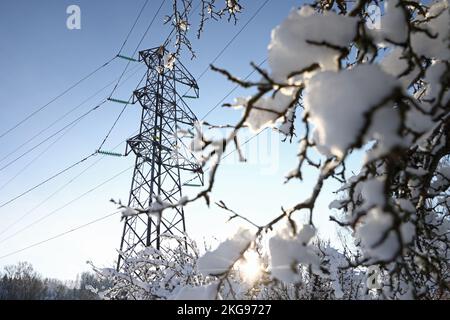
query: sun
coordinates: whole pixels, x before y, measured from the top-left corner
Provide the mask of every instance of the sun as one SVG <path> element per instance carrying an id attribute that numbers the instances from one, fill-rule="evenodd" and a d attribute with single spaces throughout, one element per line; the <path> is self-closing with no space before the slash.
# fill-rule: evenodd
<path id="1" fill-rule="evenodd" d="M 244 258 L 239 264 L 239 269 L 241 276 L 245 282 L 252 284 L 260 277 L 262 271 L 261 264 L 261 260 L 257 252 L 252 250 L 245 253 Z"/>

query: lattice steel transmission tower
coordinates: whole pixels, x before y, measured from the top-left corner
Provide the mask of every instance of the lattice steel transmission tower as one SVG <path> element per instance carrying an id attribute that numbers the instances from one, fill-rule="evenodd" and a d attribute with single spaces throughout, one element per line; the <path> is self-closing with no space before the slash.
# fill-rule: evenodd
<path id="1" fill-rule="evenodd" d="M 198 98 L 199 91 L 197 83 L 193 77 L 179 61 L 175 61 L 166 49 L 162 46 L 139 52 L 139 61 L 144 62 L 147 68 L 146 85 L 134 91 L 133 96 L 133 102 L 139 102 L 142 108 L 142 113 L 139 133 L 128 140 L 126 154 L 133 152 L 136 157 L 128 204 L 132 208 L 146 209 L 150 206 L 157 195 L 161 200 L 176 204 L 182 196 L 182 189 L 184 177 L 195 178 L 190 186 L 203 185 L 203 177 L 201 167 L 186 145 L 186 141 L 178 134 L 180 129 L 192 129 L 197 118 L 182 98 Z M 186 230 L 184 210 L 182 208 L 164 210 L 160 223 L 156 219 L 146 215 L 131 216 L 125 219 L 117 268 L 122 269 L 123 259 L 134 255 L 142 249 L 150 246 L 161 250 L 163 239 L 161 235 L 168 234 L 182 237 Z M 195 92 L 193 96 L 182 96 L 181 92 L 187 92 L 191 90 Z"/>

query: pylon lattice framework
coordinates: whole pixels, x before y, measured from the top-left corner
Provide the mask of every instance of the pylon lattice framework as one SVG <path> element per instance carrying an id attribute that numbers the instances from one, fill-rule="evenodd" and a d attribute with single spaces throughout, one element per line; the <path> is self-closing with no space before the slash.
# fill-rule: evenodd
<path id="1" fill-rule="evenodd" d="M 142 108 L 142 113 L 139 134 L 128 140 L 126 154 L 133 152 L 136 157 L 128 205 L 133 208 L 147 209 L 157 195 L 165 202 L 177 203 L 182 196 L 182 176 L 195 174 L 198 185 L 202 185 L 203 181 L 201 167 L 189 150 L 181 137 L 177 134 L 180 129 L 192 129 L 197 119 L 178 92 L 192 90 L 195 94 L 189 98 L 198 98 L 199 94 L 198 86 L 194 78 L 179 61 L 169 62 L 170 56 L 166 49 L 162 46 L 139 52 L 139 59 L 147 65 L 147 77 L 145 86 L 134 91 L 134 102 L 138 101 Z M 117 268 L 121 269 L 124 258 L 132 256 L 146 247 L 161 249 L 162 235 L 166 234 L 181 237 L 186 230 L 184 211 L 182 207 L 165 210 L 162 215 L 160 223 L 150 216 L 144 215 L 130 216 L 125 219 Z"/>

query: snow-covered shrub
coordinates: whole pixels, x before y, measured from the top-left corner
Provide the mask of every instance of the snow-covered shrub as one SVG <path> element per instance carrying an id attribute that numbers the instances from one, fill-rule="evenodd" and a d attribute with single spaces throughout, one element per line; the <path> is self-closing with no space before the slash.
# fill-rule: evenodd
<path id="1" fill-rule="evenodd" d="M 114 284 L 105 290 L 90 286 L 91 291 L 103 299 L 182 299 L 193 300 L 226 299 L 325 299 L 350 298 L 365 293 L 358 292 L 364 279 L 353 273 L 352 269 L 340 270 L 339 267 L 345 266 L 345 256 L 333 248 L 328 243 L 316 242 L 316 246 L 310 246 L 304 250 L 311 250 L 309 254 L 321 268 L 313 271 L 307 260 L 292 269 L 284 264 L 290 254 L 295 254 L 296 248 L 286 255 L 278 254 L 274 262 L 273 255 L 273 247 L 271 255 L 262 253 L 261 239 L 255 239 L 251 231 L 242 229 L 216 248 L 200 255 L 196 243 L 188 238 L 186 243 L 181 238 L 179 246 L 172 250 L 157 250 L 150 247 L 138 253 L 136 257 L 127 259 L 123 270 L 119 271 L 109 268 L 99 268 L 92 265 L 99 278 Z M 301 240 L 310 241 L 311 231 L 306 228 L 302 234 L 303 239 L 299 238 L 299 245 L 303 246 Z M 295 282 L 290 278 L 295 276 Z"/>
<path id="2" fill-rule="evenodd" d="M 114 285 L 105 291 L 95 290 L 98 295 L 104 299 L 169 299 L 180 295 L 180 291 L 187 290 L 209 284 L 208 279 L 204 277 L 197 270 L 197 261 L 199 256 L 199 252 L 196 243 L 186 236 L 181 239 L 173 239 L 179 245 L 174 245 L 173 248 L 166 247 L 160 250 L 150 247 L 138 253 L 136 256 L 128 257 L 124 262 L 123 268 L 119 271 L 112 268 L 100 268 L 92 265 L 95 272 L 102 278 L 110 280 Z"/>
<path id="3" fill-rule="evenodd" d="M 238 99 L 231 105 L 242 110 L 242 118 L 230 127 L 235 128 L 228 137 L 220 141 L 221 148 L 232 142 L 238 148 L 239 132 L 246 127 L 256 131 L 271 127 L 295 138 L 299 131 L 298 165 L 287 176 L 287 181 L 303 178 L 302 172 L 308 167 L 318 169 L 318 178 L 309 198 L 281 212 L 265 225 L 258 227 L 258 234 L 265 234 L 277 224 L 305 210 L 310 216 L 310 225 L 272 235 L 269 244 L 269 255 L 272 262 L 271 276 L 290 283 L 301 283 L 300 275 L 295 274 L 295 267 L 305 262 L 313 272 L 323 267 L 313 253 L 315 244 L 301 240 L 304 230 L 314 230 L 312 216 L 316 214 L 315 203 L 325 184 L 331 179 L 341 183 L 339 198 L 330 204 L 330 209 L 342 210 L 343 215 L 330 217 L 339 226 L 352 231 L 346 240 L 356 242 L 352 259 L 341 269 L 379 267 L 386 279 L 374 296 L 382 298 L 436 298 L 449 293 L 449 205 L 450 103 L 449 83 L 450 33 L 450 15 L 448 1 L 440 0 L 430 2 L 394 0 L 382 1 L 333 1 L 321 0 L 291 11 L 285 21 L 273 30 L 268 50 L 269 71 L 254 65 L 262 80 L 255 82 L 241 80 L 223 69 L 212 67 L 232 81 L 246 88 L 254 88 L 254 93 L 247 97 Z M 202 135 L 195 138 L 201 140 L 204 163 L 211 161 L 212 168 L 209 188 L 197 197 L 208 199 L 221 156 L 212 140 Z M 366 153 L 359 168 L 347 169 L 348 157 L 355 149 Z M 368 23 L 370 6 L 382 4 L 380 23 Z"/>
<path id="4" fill-rule="evenodd" d="M 286 182 L 296 179 L 302 180 L 304 170 L 317 170 L 317 180 L 308 198 L 282 210 L 264 225 L 257 225 L 247 219 L 244 213 L 236 213 L 220 202 L 219 206 L 230 213 L 230 218 L 239 218 L 250 225 L 251 230 L 243 229 L 198 260 L 199 279 L 210 279 L 201 285 L 203 298 L 223 297 L 238 296 L 231 280 L 235 268 L 250 250 L 256 250 L 267 267 L 253 288 L 259 292 L 252 297 L 301 297 L 296 288 L 309 286 L 315 291 L 319 282 L 325 293 L 320 298 L 440 298 L 449 294 L 450 274 L 449 270 L 450 182 L 449 156 L 450 152 L 450 62 L 450 14 L 448 0 L 437 0 L 432 2 L 395 0 L 379 1 L 318 0 L 291 11 L 283 22 L 273 30 L 268 49 L 269 71 L 252 64 L 262 79 L 256 82 L 243 80 L 216 66 L 211 68 L 243 87 L 253 90 L 247 97 L 238 98 L 230 105 L 243 111 L 239 122 L 227 125 L 234 130 L 226 137 L 216 141 L 197 130 L 194 139 L 195 151 L 201 153 L 202 164 L 211 166 L 207 187 L 196 196 L 185 201 L 183 205 L 203 198 L 210 203 L 217 171 L 220 166 L 224 148 L 233 143 L 239 151 L 239 133 L 247 127 L 256 132 L 268 127 L 282 132 L 298 143 L 298 162 L 293 170 L 286 175 Z M 316 211 L 316 201 L 330 179 L 340 184 L 339 197 L 328 207 L 341 211 L 340 216 L 330 216 L 337 226 L 351 231 L 345 240 L 351 243 L 343 260 L 334 257 L 339 254 L 332 250 L 321 250 L 314 238 L 317 230 L 313 223 L 313 215 L 326 213 Z M 367 288 L 363 270 L 376 266 L 385 280 L 376 288 Z M 364 156 L 358 168 L 348 168 L 348 156 L 355 151 L 363 152 Z M 372 23 L 369 8 L 382 4 L 380 23 Z M 294 222 L 294 218 L 305 211 L 310 222 L 300 227 Z M 184 291 L 190 296 L 201 293 L 190 287 Z M 154 286 L 148 278 L 141 286 Z M 213 131 L 215 126 L 208 123 L 207 128 Z M 284 222 L 288 228 L 278 228 Z"/>

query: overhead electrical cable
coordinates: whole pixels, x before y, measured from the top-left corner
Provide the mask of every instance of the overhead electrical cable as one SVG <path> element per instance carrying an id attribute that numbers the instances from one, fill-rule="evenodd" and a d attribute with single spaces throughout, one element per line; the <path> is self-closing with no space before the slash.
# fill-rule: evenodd
<path id="1" fill-rule="evenodd" d="M 94 162 L 71 178 L 70 180 L 53 192 L 46 198 L 30 209 L 0 232 L 0 235 L 4 234 L 14 226 L 25 218 L 52 198 L 71 184 L 85 173 L 90 169 L 96 165 L 107 156 L 101 156 Z M 126 142 L 126 140 L 123 140 L 116 145 L 112 150 L 116 150 L 123 142 Z M 133 133 L 133 134 L 137 134 L 138 130 Z"/>
<path id="2" fill-rule="evenodd" d="M 46 148 L 30 161 L 10 178 L 7 182 L 0 186 L 0 191 L 2 190 L 12 182 L 19 176 L 44 154 L 49 150 L 58 142 L 68 133 L 75 127 L 77 123 L 74 123 L 74 124 L 65 130 L 62 134 L 49 144 Z"/>
<path id="3" fill-rule="evenodd" d="M 146 0 L 144 4 L 139 12 L 137 17 L 135 21 L 127 35 L 121 47 L 116 55 L 80 79 L 66 89 L 64 91 L 57 95 L 48 102 L 34 111 L 5 131 L 0 134 L 0 138 L 5 136 L 20 126 L 34 116 L 40 112 L 72 90 L 91 77 L 98 72 L 107 66 L 113 61 L 118 58 L 127 42 L 144 10 L 148 3 L 148 0 Z M 120 76 L 123 77 L 123 75 Z"/>
<path id="4" fill-rule="evenodd" d="M 33 226 L 37 224 L 60 211 L 65 208 L 78 201 L 99 188 L 110 182 L 134 167 L 133 165 L 117 173 L 111 177 L 92 188 L 71 200 L 67 202 L 63 205 L 53 210 L 47 214 L 32 222 L 10 235 L 6 237 L 1 240 L 0 244 L 3 244 L 7 240 L 19 234 Z"/>
<path id="5" fill-rule="evenodd" d="M 209 66 L 210 64 L 214 64 L 234 41 L 246 28 L 254 19 L 267 4 L 270 0 L 265 0 L 258 8 L 254 13 L 233 37 L 229 40 L 225 46 L 215 57 L 211 62 L 202 72 L 198 77 L 197 80 L 199 80 L 210 70 Z"/>
<path id="6" fill-rule="evenodd" d="M 72 85 L 61 93 L 59 94 L 48 102 L 31 113 L 11 127 L 7 130 L 0 134 L 0 138 L 4 137 L 5 136 L 20 126 L 34 116 L 43 110 L 73 89 L 102 69 L 109 65 L 113 60 L 117 58 L 116 56 L 115 56 L 99 67 Z"/>
<path id="7" fill-rule="evenodd" d="M 41 241 L 37 242 L 25 247 L 18 250 L 16 250 L 0 257 L 0 259 L 4 259 L 5 258 L 16 254 L 37 246 L 56 239 L 61 237 L 65 235 L 76 231 L 101 221 L 113 216 L 117 215 L 120 211 L 120 210 L 108 214 L 96 219 L 79 226 L 63 232 L 58 234 L 54 236 Z"/>
<path id="8" fill-rule="evenodd" d="M 119 50 L 118 55 L 120 55 L 133 31 L 135 28 L 143 12 L 149 1 L 150 0 L 146 0 L 140 10 L 134 22 L 125 39 L 122 45 Z"/>
<path id="9" fill-rule="evenodd" d="M 150 29 L 153 25 L 156 18 L 163 6 L 166 1 L 167 0 L 162 0 L 162 1 L 159 7 L 155 13 L 148 26 L 135 49 L 130 58 L 127 59 L 127 63 L 115 86 L 114 87 L 109 96 L 111 99 L 116 90 L 122 78 L 129 66 L 140 46 Z M 121 57 L 126 58 L 119 53 L 118 56 Z M 143 8 L 146 6 L 147 2 L 146 2 Z M 122 47 L 120 51 L 124 48 Z"/>
<path id="10" fill-rule="evenodd" d="M 8 163 L 0 167 L 0 172 L 7 168 L 40 146 L 72 125 L 101 107 L 102 106 L 107 102 L 107 100 L 103 100 L 98 104 L 94 107 L 90 109 L 57 131 L 53 133 L 40 142 L 21 154 L 21 155 L 8 162 Z"/>
<path id="11" fill-rule="evenodd" d="M 52 180 L 70 170 L 91 158 L 96 155 L 106 141 L 107 138 L 116 124 L 118 120 L 118 118 L 114 123 L 112 127 L 109 131 L 106 137 L 102 142 L 97 150 L 87 156 L 65 168 L 53 175 L 39 183 L 8 200 L 0 204 L 0 209 L 22 197 Z M 108 100 L 104 100 L 101 104 L 94 108 L 89 111 L 90 112 L 94 110 L 107 101 Z M 142 78 L 138 85 L 139 86 L 143 79 Z M 0 169 L 0 171 L 6 167 Z M 121 111 L 120 115 L 123 113 Z M 80 117 L 76 119 L 77 121 Z M 39 145 L 43 143 L 42 141 Z M 35 146 L 33 149 L 38 146 Z"/>
<path id="12" fill-rule="evenodd" d="M 261 5 L 254 13 L 250 18 L 227 43 L 215 57 L 205 68 L 196 79 L 198 82 L 210 69 L 210 65 L 215 63 L 223 54 L 228 48 L 255 18 L 266 5 L 270 0 L 265 0 Z M 190 87 L 184 94 L 183 96 L 185 96 L 191 89 Z"/>
<path id="13" fill-rule="evenodd" d="M 30 142 L 34 140 L 41 135 L 46 131 L 75 111 L 98 95 L 103 91 L 109 87 L 115 84 L 118 79 L 118 78 L 110 82 L 105 86 L 98 90 L 80 103 L 75 106 L 58 118 L 45 128 L 37 133 L 32 135 L 28 140 L 18 146 L 13 150 L 6 155 L 1 158 L 0 161 L 1 162 L 8 158 Z M 139 65 L 136 66 L 129 70 L 128 73 L 133 73 L 128 77 L 126 78 L 125 82 L 132 78 L 139 70 Z"/>
<path id="14" fill-rule="evenodd" d="M 27 194 L 32 191 L 52 180 L 73 168 L 84 162 L 98 153 L 106 142 L 106 141 L 122 115 L 124 113 L 125 109 L 130 102 L 133 96 L 131 96 L 129 100 L 125 104 L 112 126 L 96 151 L 50 177 L 23 192 L 9 200 L 4 202 L 0 204 L 0 208 L 1 208 L 11 203 Z M 15 162 L 50 139 L 57 134 L 66 128 L 67 126 L 63 128 L 45 139 L 21 155 L 0 168 L 0 172 Z M 150 23 L 135 50 L 135 53 L 153 24 L 158 14 L 166 0 L 163 0 L 159 8 Z M 110 96 L 112 95 L 117 88 L 119 84 L 121 79 L 127 70 L 128 64 L 122 73 L 117 82 Z M 83 117 L 95 110 L 108 101 L 109 98 L 100 103 L 99 105 L 90 110 L 82 116 Z M 144 75 L 136 88 L 138 88 L 140 84 L 143 80 L 145 76 Z M 75 121 L 77 121 L 82 117 L 78 117 Z M 145 3 L 141 11 L 145 8 Z M 139 17 L 142 13 L 140 11 Z M 124 48 L 121 48 L 120 52 Z M 74 122 L 72 122 L 68 125 L 70 125 Z M 134 28 L 134 24 L 132 28 Z"/>

